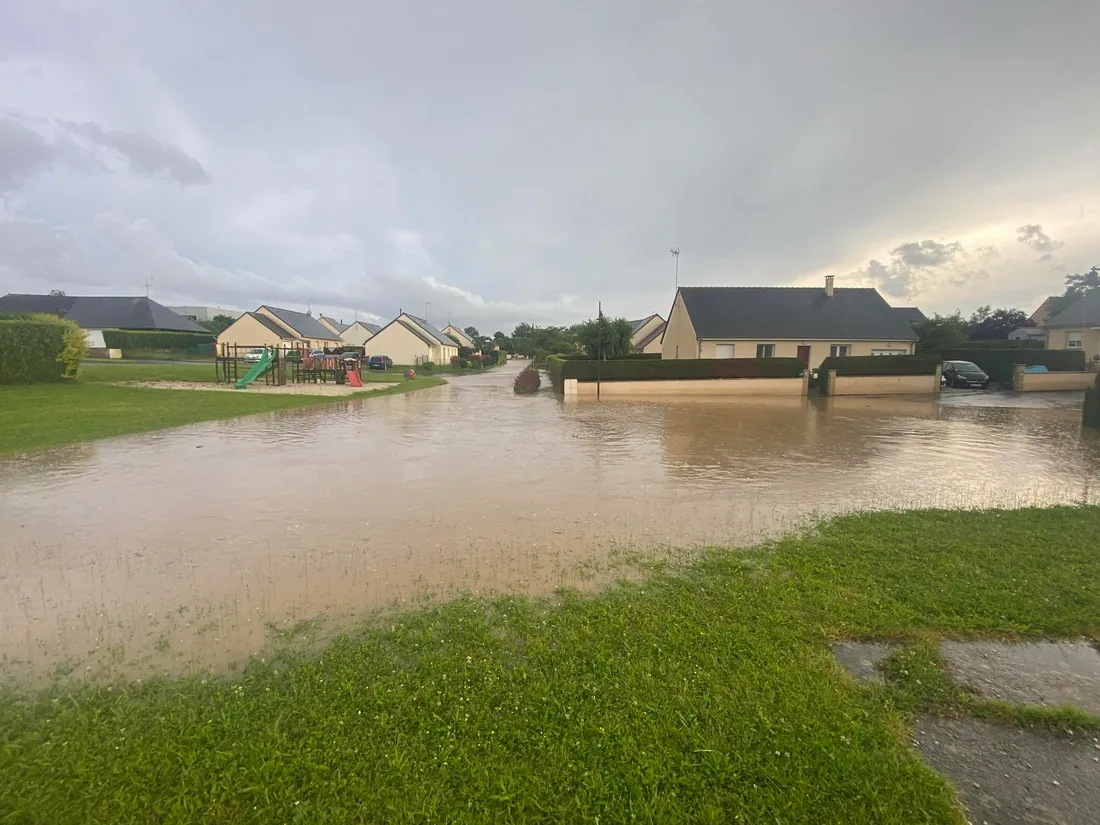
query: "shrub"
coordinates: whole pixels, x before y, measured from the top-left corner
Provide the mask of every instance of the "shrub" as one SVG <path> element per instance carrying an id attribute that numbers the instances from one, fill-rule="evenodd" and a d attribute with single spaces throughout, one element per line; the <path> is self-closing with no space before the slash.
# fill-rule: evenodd
<path id="1" fill-rule="evenodd" d="M 1094 383 L 1094 386 L 1086 390 L 1083 411 L 1083 422 L 1084 426 L 1092 428 L 1100 428 L 1100 375 L 1098 375 Z"/>
<path id="2" fill-rule="evenodd" d="M 26 384 L 58 382 L 77 378 L 82 360 L 86 351 L 86 339 L 84 331 L 75 324 L 50 315 L 24 315 L 0 320 L 0 384 Z"/>
<path id="3" fill-rule="evenodd" d="M 799 358 L 677 359 L 665 360 L 629 358 L 599 361 L 568 359 L 552 355 L 546 363 L 555 392 L 563 392 L 565 378 L 584 381 L 653 380 L 738 378 L 798 378 L 805 367 Z"/>
<path id="4" fill-rule="evenodd" d="M 939 354 L 940 360 L 960 360 L 973 362 L 983 370 L 994 381 L 1004 384 L 1011 384 L 1014 364 L 1039 365 L 1046 366 L 1051 372 L 1068 371 L 1083 371 L 1085 367 L 1085 357 L 1083 352 L 1078 350 L 993 349 L 989 350 L 968 348 L 943 350 Z"/>
<path id="5" fill-rule="evenodd" d="M 211 344 L 212 335 L 208 333 L 163 331 L 104 329 L 103 336 L 105 346 L 109 348 L 128 350 L 185 350 L 189 347 Z"/>
<path id="6" fill-rule="evenodd" d="M 537 392 L 541 386 L 541 378 L 538 370 L 532 366 L 528 366 L 519 373 L 514 382 L 514 392 L 518 394 L 531 394 Z"/>
<path id="7" fill-rule="evenodd" d="M 505 365 L 508 359 L 507 354 L 501 350 L 496 350 L 496 365 L 499 366 Z"/>
<path id="8" fill-rule="evenodd" d="M 463 358 L 460 362 L 460 369 L 469 369 L 471 362 Z"/>
<path id="9" fill-rule="evenodd" d="M 424 372 L 430 374 L 434 372 L 436 366 L 434 362 L 430 361 L 425 361 L 421 366 Z"/>
<path id="10" fill-rule="evenodd" d="M 451 367 L 456 369 L 460 367 L 461 363 L 461 359 L 458 355 L 450 357 L 450 363 Z"/>

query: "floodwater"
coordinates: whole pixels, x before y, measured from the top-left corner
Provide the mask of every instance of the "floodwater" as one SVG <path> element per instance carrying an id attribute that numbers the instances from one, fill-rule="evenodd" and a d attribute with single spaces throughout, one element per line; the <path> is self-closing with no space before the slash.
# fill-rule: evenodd
<path id="1" fill-rule="evenodd" d="M 163 672 L 224 671 L 240 664 L 301 620 L 324 615 L 330 623 L 382 607 L 458 592 L 550 593 L 558 586 L 591 587 L 624 574 L 625 551 L 668 555 L 703 545 L 753 542 L 818 515 L 880 508 L 1007 506 L 1100 501 L 1100 440 L 1079 428 L 1080 409 L 953 405 L 926 399 L 629 400 L 563 403 L 550 392 L 518 398 L 510 388 L 519 363 L 482 375 L 453 378 L 447 386 L 401 395 L 197 425 L 0 459 L 0 662 L 11 677 L 37 676 L 61 666 L 78 674 L 131 677 Z"/>

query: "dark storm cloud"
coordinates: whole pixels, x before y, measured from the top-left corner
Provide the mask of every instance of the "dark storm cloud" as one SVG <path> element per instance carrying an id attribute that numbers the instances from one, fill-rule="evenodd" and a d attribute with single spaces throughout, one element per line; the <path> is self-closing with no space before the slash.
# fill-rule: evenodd
<path id="1" fill-rule="evenodd" d="M 1063 242 L 1052 239 L 1039 224 L 1027 224 L 1017 228 L 1017 241 L 1038 252 L 1045 253 L 1037 260 L 1047 261 L 1052 259 L 1054 251 L 1064 246 Z"/>
<path id="2" fill-rule="evenodd" d="M 0 118 L 0 196 L 17 188 L 25 181 L 47 167 L 52 162 L 53 154 L 50 144 L 37 132 L 11 118 Z"/>
<path id="3" fill-rule="evenodd" d="M 77 123 L 63 121 L 59 124 L 72 135 L 85 139 L 94 145 L 113 150 L 126 161 L 131 172 L 148 177 L 162 175 L 185 185 L 202 185 L 210 183 L 211 178 L 200 162 L 172 144 L 158 140 L 145 131 L 105 130 L 95 122 Z"/>
<path id="4" fill-rule="evenodd" d="M 958 241 L 946 244 L 930 240 L 923 241 L 906 243 L 894 249 L 893 254 L 898 261 L 909 267 L 932 267 L 941 266 L 950 262 L 963 253 L 962 246 Z"/>
<path id="5" fill-rule="evenodd" d="M 900 299 L 915 297 L 939 285 L 949 284 L 957 287 L 974 280 L 986 279 L 990 276 L 985 269 L 962 268 L 962 264 L 969 255 L 959 240 L 946 243 L 930 240 L 903 243 L 892 250 L 890 261 L 885 263 L 876 259 L 870 260 L 867 266 L 850 276 L 872 283 L 888 297 Z M 981 247 L 985 252 L 982 257 L 988 256 L 988 247 Z"/>

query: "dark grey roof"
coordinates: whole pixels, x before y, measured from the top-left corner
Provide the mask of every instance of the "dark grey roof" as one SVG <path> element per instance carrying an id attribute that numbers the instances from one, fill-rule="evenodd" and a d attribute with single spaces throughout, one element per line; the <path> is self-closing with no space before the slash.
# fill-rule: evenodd
<path id="1" fill-rule="evenodd" d="M 372 335 L 376 335 L 382 328 L 381 326 L 363 321 L 357 321 L 348 327 L 358 324 L 368 330 Z"/>
<path id="2" fill-rule="evenodd" d="M 271 331 L 277 334 L 281 338 L 295 340 L 295 336 L 282 327 L 269 317 L 261 313 L 255 312 L 244 313 L 256 320 Z"/>
<path id="3" fill-rule="evenodd" d="M 421 341 L 429 346 L 435 346 L 438 342 L 432 340 L 425 332 L 421 330 L 414 324 L 409 323 L 400 319 L 398 319 L 394 322 L 399 324 L 417 337 Z"/>
<path id="4" fill-rule="evenodd" d="M 636 345 L 636 349 L 642 349 L 650 343 L 656 338 L 662 335 L 667 326 L 667 322 L 662 322 L 648 335 Z"/>
<path id="5" fill-rule="evenodd" d="M 266 309 L 280 321 L 287 325 L 305 339 L 317 339 L 336 340 L 338 336 L 319 322 L 318 320 L 307 314 L 285 309 L 273 307 L 269 305 L 263 305 L 261 309 Z"/>
<path id="6" fill-rule="evenodd" d="M 1093 289 L 1047 321 L 1045 326 L 1091 326 L 1100 325 L 1100 289 Z"/>
<path id="7" fill-rule="evenodd" d="M 440 330 L 431 325 L 428 321 L 408 313 L 403 313 L 413 320 L 432 336 L 436 338 L 438 343 L 447 346 L 455 346 L 454 341 L 448 336 Z"/>
<path id="8" fill-rule="evenodd" d="M 702 339 L 803 339 L 840 341 L 851 340 L 916 340 L 917 336 L 906 319 L 892 309 L 874 288 L 838 288 L 830 298 L 822 287 L 684 287 L 679 290 L 698 337 Z"/>
<path id="9" fill-rule="evenodd" d="M 339 332 L 341 333 L 347 329 L 350 325 L 342 323 L 330 317 L 321 315 L 320 318 L 325 320 Z"/>
<path id="10" fill-rule="evenodd" d="M 926 315 L 917 307 L 894 307 L 894 312 L 906 318 L 912 324 L 921 323 L 928 320 Z"/>
<path id="11" fill-rule="evenodd" d="M 632 333 L 635 333 L 650 320 L 655 317 L 657 317 L 657 312 L 644 318 L 636 320 L 629 321 L 632 328 Z"/>
<path id="12" fill-rule="evenodd" d="M 45 312 L 58 315 L 74 322 L 86 329 L 121 329 L 208 332 L 205 328 L 146 297 L 125 297 L 22 295 L 8 295 L 0 300 L 0 312 Z"/>

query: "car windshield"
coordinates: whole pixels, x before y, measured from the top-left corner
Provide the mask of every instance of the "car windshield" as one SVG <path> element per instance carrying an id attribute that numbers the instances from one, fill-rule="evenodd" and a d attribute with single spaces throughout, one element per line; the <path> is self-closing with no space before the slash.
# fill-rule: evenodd
<path id="1" fill-rule="evenodd" d="M 976 364 L 969 362 L 954 362 L 953 366 L 956 372 L 971 373 L 983 372 Z"/>

